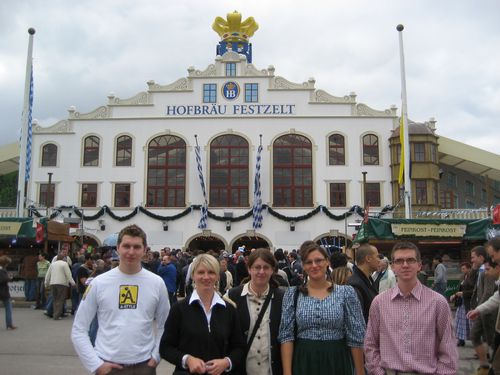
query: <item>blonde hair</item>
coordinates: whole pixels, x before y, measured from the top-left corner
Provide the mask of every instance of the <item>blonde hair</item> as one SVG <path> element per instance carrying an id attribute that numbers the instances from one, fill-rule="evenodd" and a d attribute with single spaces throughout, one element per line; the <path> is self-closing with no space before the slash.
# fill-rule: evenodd
<path id="1" fill-rule="evenodd" d="M 220 270 L 220 266 L 218 261 L 214 256 L 207 254 L 200 254 L 193 260 L 191 270 L 191 278 L 193 278 L 194 274 L 199 267 L 202 266 L 206 267 L 208 270 L 212 271 L 217 275 L 217 279 L 219 278 Z"/>
<path id="2" fill-rule="evenodd" d="M 347 280 L 349 279 L 352 274 L 352 271 L 347 267 L 338 267 L 332 270 L 331 277 L 333 283 L 339 285 L 343 285 L 347 284 Z"/>

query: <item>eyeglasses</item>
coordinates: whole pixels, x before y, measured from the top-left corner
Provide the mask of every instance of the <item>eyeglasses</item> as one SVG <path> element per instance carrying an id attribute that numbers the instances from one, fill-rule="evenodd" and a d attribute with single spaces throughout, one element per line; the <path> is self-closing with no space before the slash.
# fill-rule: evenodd
<path id="1" fill-rule="evenodd" d="M 396 265 L 402 265 L 405 263 L 408 265 L 413 265 L 417 263 L 418 262 L 416 258 L 400 258 L 392 260 L 394 261 L 391 262 Z"/>
<path id="2" fill-rule="evenodd" d="M 272 270 L 272 267 L 267 265 L 258 265 L 260 266 L 255 266 L 249 267 L 253 270 L 257 272 L 258 272 L 262 271 L 267 272 Z"/>
<path id="3" fill-rule="evenodd" d="M 325 260 L 326 262 L 326 259 L 324 258 L 316 258 L 318 259 L 308 260 L 303 262 L 303 264 L 309 266 L 313 264 L 314 262 L 314 265 L 322 265 Z"/>

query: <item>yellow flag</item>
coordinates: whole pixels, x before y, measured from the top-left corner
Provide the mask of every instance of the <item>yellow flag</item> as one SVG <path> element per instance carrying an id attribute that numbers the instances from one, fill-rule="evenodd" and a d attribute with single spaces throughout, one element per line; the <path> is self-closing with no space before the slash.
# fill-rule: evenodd
<path id="1" fill-rule="evenodd" d="M 400 118 L 400 128 L 399 126 L 400 132 L 400 142 L 401 148 L 400 161 L 399 174 L 398 181 L 399 185 L 403 185 L 404 183 L 404 154 L 405 156 L 404 147 L 404 120 L 402 115 Z"/>

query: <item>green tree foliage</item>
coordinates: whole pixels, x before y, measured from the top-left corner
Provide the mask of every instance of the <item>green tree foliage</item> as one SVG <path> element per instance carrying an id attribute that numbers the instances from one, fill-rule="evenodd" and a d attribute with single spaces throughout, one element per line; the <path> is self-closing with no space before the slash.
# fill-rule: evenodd
<path id="1" fill-rule="evenodd" d="M 17 186 L 18 178 L 18 172 L 16 171 L 5 175 L 0 176 L 0 207 L 16 207 Z"/>

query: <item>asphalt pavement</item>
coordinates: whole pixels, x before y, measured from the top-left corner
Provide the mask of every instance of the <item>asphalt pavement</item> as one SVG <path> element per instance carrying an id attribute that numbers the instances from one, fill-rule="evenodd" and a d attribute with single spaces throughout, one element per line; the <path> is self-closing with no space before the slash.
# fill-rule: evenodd
<path id="1" fill-rule="evenodd" d="M 73 320 L 71 315 L 58 321 L 51 319 L 44 315 L 42 310 L 34 310 L 29 308 L 30 304 L 25 302 L 17 301 L 14 304 L 13 315 L 14 323 L 19 329 L 12 331 L 5 330 L 4 315 L 4 309 L 0 307 L 0 374 L 5 375 L 25 375 L 29 374 L 44 375 L 84 375 L 88 373 L 79 361 L 70 339 L 70 333 Z M 474 359 L 474 352 L 469 341 L 466 346 L 459 348 L 460 359 L 458 375 L 465 375 L 473 374 L 478 365 L 478 361 Z M 157 371 L 158 375 L 168 375 L 173 373 L 173 366 L 162 360 Z"/>

